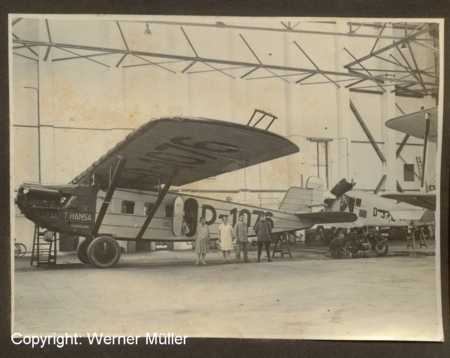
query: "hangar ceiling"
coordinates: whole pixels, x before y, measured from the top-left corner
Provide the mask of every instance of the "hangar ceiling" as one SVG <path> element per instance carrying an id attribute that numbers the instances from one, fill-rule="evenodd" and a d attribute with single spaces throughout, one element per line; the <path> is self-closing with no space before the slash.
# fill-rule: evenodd
<path id="1" fill-rule="evenodd" d="M 217 73 L 229 78 L 248 81 L 274 79 L 294 85 L 332 85 L 338 88 L 344 87 L 353 92 L 382 94 L 388 91 L 400 96 L 422 98 L 426 96 L 437 98 L 439 90 L 439 27 L 438 23 L 386 22 L 345 22 L 346 32 L 336 30 L 334 21 L 273 21 L 273 27 L 267 27 L 267 21 L 261 26 L 245 26 L 238 23 L 225 23 L 221 21 L 207 23 L 151 20 L 147 21 L 111 20 L 96 20 L 108 22 L 112 31 L 120 38 L 120 47 L 102 43 L 93 44 L 83 31 L 67 36 L 70 30 L 64 29 L 64 21 L 45 19 L 46 35 L 31 35 L 25 30 L 31 20 L 27 18 L 17 18 L 12 20 L 13 54 L 36 62 L 40 57 L 35 50 L 40 47 L 45 49 L 44 61 L 50 60 L 54 62 L 71 61 L 90 61 L 102 66 L 127 68 L 145 66 L 154 66 L 163 71 L 193 75 Z M 258 43 L 269 33 L 280 33 L 307 36 L 333 36 L 364 41 L 366 49 L 364 55 L 356 55 L 352 43 L 342 49 L 352 61 L 339 68 L 324 68 L 314 51 L 305 49 L 302 43 L 295 38 L 288 42 L 293 51 L 297 51 L 300 65 L 286 64 L 282 57 L 272 56 L 272 49 L 256 45 L 252 39 L 260 37 Z M 241 51 L 232 57 L 219 51 L 224 31 L 241 43 Z M 173 42 L 178 44 L 173 49 L 157 39 L 162 26 L 173 31 Z M 218 47 L 214 52 L 204 38 L 195 35 L 200 27 Z M 135 39 L 147 35 L 155 41 L 149 46 Z M 418 54 L 425 52 L 434 59 L 431 64 Z M 114 66 L 104 60 L 105 56 L 115 56 Z M 389 65 L 385 69 L 381 62 Z"/>

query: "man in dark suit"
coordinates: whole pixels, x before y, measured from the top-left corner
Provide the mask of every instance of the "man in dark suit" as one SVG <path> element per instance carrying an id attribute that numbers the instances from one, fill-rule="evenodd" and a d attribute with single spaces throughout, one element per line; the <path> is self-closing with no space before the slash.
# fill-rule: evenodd
<path id="1" fill-rule="evenodd" d="M 258 253 L 258 257 L 257 262 L 260 262 L 263 244 L 265 247 L 268 258 L 268 262 L 272 261 L 270 257 L 270 248 L 271 236 L 270 236 L 272 228 L 269 222 L 265 220 L 265 214 L 261 214 L 260 219 L 256 224 L 254 229 L 257 235 Z"/>

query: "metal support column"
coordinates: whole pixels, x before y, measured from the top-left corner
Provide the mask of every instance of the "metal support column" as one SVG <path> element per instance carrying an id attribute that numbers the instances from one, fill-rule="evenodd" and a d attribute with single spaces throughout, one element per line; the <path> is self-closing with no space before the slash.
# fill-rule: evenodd
<path id="1" fill-rule="evenodd" d="M 127 161 L 124 157 L 119 157 L 119 161 L 110 184 L 107 191 L 100 210 L 93 228 L 91 234 L 94 238 L 98 233 L 98 231 L 101 225 L 107 209 L 109 205 L 111 199 L 113 195 Z"/>
<path id="2" fill-rule="evenodd" d="M 329 177 L 328 160 L 328 142 L 329 141 L 325 142 L 325 159 L 326 177 L 326 187 L 328 190 L 329 186 Z"/>
<path id="3" fill-rule="evenodd" d="M 378 185 L 377 186 L 377 187 L 374 192 L 374 194 L 378 194 L 378 193 L 386 180 L 386 175 L 383 175 L 383 176 L 380 181 Z"/>
<path id="4" fill-rule="evenodd" d="M 319 142 L 316 142 L 317 148 L 317 177 L 320 178 L 320 164 L 319 147 Z"/>
<path id="5" fill-rule="evenodd" d="M 361 126 L 363 130 L 368 138 L 379 157 L 383 164 L 386 164 L 386 160 L 380 149 L 377 144 L 366 125 L 365 125 L 364 121 L 357 110 L 352 101 L 350 99 L 350 107 Z"/>
<path id="6" fill-rule="evenodd" d="M 406 134 L 399 147 L 397 150 L 396 154 L 396 158 L 398 158 L 400 155 L 410 136 L 409 134 Z"/>
<path id="7" fill-rule="evenodd" d="M 423 172 L 421 176 L 421 189 L 425 188 L 424 187 L 425 180 L 426 166 L 426 158 L 428 149 L 428 145 L 430 130 L 430 121 L 428 113 L 426 113 L 426 125 L 424 141 L 423 156 Z"/>

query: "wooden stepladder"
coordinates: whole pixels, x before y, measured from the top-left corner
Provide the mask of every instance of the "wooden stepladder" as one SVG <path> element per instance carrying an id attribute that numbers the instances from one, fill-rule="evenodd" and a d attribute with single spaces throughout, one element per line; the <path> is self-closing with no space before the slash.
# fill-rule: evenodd
<path id="1" fill-rule="evenodd" d="M 278 236 L 278 237 L 275 243 L 275 245 L 273 251 L 272 257 L 275 257 L 276 252 L 280 252 L 280 258 L 284 258 L 284 254 L 288 254 L 291 259 L 292 255 L 289 246 L 288 242 L 289 234 L 287 233 L 283 233 Z M 279 249 L 277 249 L 277 246 L 279 246 Z"/>
<path id="2" fill-rule="evenodd" d="M 407 244 L 407 248 L 408 250 L 411 245 L 414 250 L 416 247 L 416 235 L 418 236 L 419 242 L 419 248 L 424 247 L 428 248 L 428 246 L 426 238 L 423 231 L 423 227 L 419 226 L 419 227 L 412 226 L 411 231 L 412 232 L 408 235 Z M 418 231 L 417 235 L 416 231 Z"/>
<path id="3" fill-rule="evenodd" d="M 35 261 L 38 268 L 42 266 L 48 267 L 56 265 L 56 233 L 50 231 L 42 232 L 39 226 L 35 224 L 35 229 L 34 236 L 31 259 L 31 267 Z"/>
<path id="4" fill-rule="evenodd" d="M 426 238 L 424 232 L 424 227 L 422 226 L 420 227 L 419 228 L 419 236 L 420 236 L 419 240 L 420 248 L 423 246 L 426 246 L 424 247 L 428 248 L 428 246 Z"/>

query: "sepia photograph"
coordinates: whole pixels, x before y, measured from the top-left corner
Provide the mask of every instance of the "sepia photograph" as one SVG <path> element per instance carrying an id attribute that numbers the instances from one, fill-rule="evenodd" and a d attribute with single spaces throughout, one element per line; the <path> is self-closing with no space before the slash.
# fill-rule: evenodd
<path id="1" fill-rule="evenodd" d="M 17 345 L 76 345 L 81 336 L 93 343 L 137 345 L 140 338 L 147 345 L 184 345 L 187 338 L 212 338 L 443 342 L 440 240 L 448 240 L 448 233 L 441 231 L 440 212 L 443 123 L 443 76 L 444 20 L 436 18 L 363 18 L 9 14 L 10 169 L 12 317 L 11 341 Z"/>

